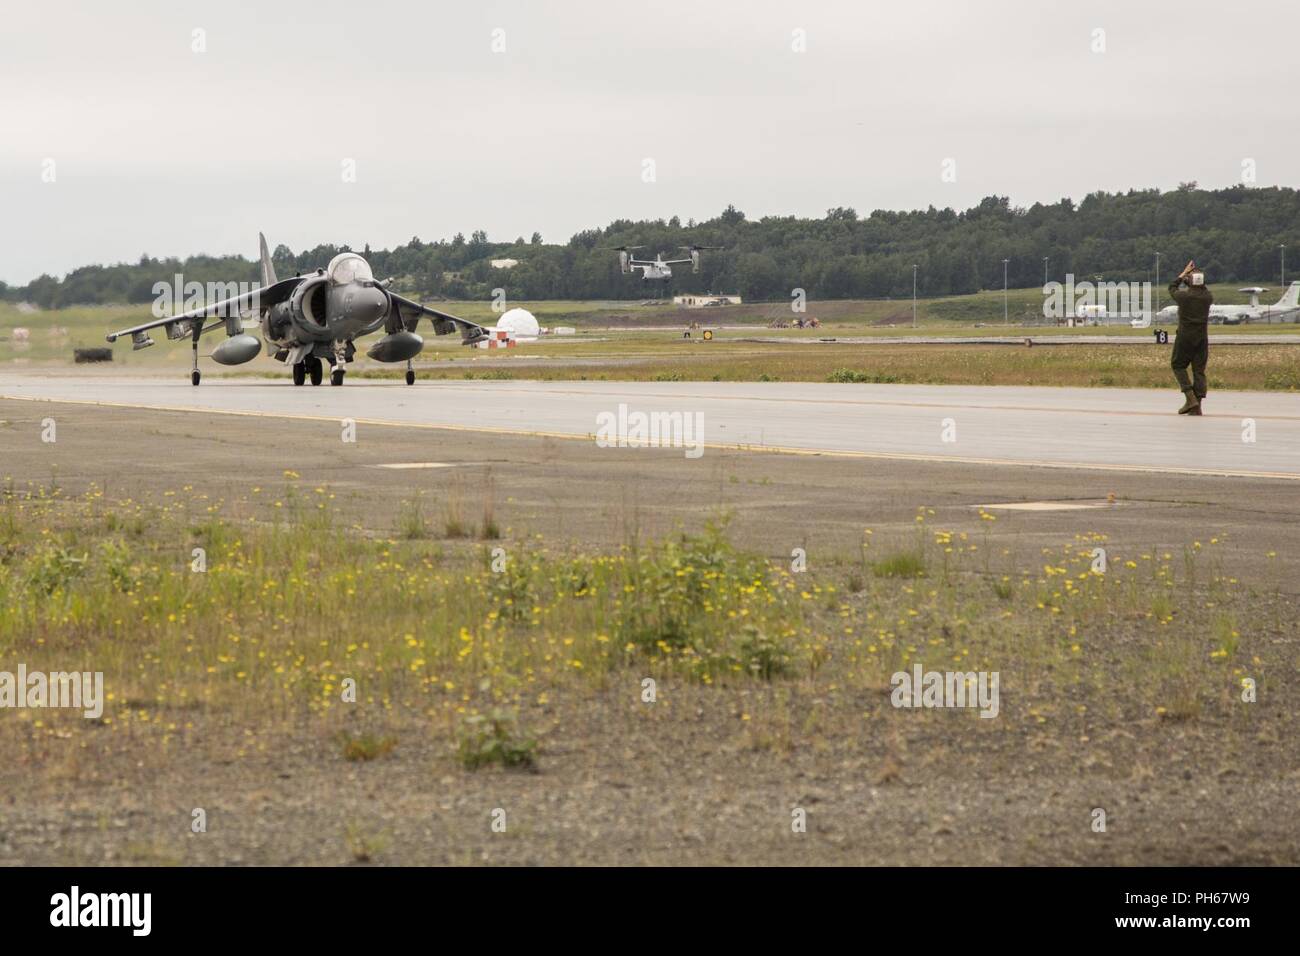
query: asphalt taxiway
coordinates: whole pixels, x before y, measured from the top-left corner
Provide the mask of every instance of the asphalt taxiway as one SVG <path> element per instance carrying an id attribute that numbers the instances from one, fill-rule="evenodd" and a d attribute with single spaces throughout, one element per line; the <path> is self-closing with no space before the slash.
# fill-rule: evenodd
<path id="1" fill-rule="evenodd" d="M 90 404 L 108 407 L 379 424 L 403 427 L 458 429 L 593 441 L 604 417 L 643 413 L 680 413 L 699 429 L 687 436 L 708 448 L 732 448 L 868 458 L 1063 469 L 1300 480 L 1300 395 L 1256 392 L 1218 392 L 1208 398 L 1202 418 L 1181 417 L 1174 413 L 1182 397 L 1174 390 L 793 383 L 430 381 L 410 385 L 357 379 L 340 387 L 293 387 L 289 382 L 211 378 L 196 388 L 184 379 L 103 374 L 51 375 L 0 373 L 0 398 Z"/>

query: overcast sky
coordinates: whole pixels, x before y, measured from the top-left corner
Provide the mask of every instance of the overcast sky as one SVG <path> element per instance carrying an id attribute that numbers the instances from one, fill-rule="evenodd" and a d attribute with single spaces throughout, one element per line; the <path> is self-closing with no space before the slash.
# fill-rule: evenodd
<path id="1" fill-rule="evenodd" d="M 540 232 L 550 242 L 618 218 L 712 217 L 732 202 L 748 215 L 820 215 L 828 208 L 967 207 L 996 192 L 1021 205 L 1131 187 L 1226 186 L 1242 181 L 1242 161 L 1253 160 L 1258 186 L 1300 182 L 1300 128 L 1293 108 L 1300 7 L 1272 2 L 924 2 L 629 2 L 243 2 L 239 0 L 102 3 L 8 3 L 0 30 L 0 280 L 17 283 L 87 264 L 202 252 L 255 255 L 257 231 L 296 250 L 326 241 L 379 247 L 485 229 L 494 241 Z M 955 182 L 942 180 L 945 158 L 955 161 Z M 355 182 L 343 181 L 346 159 L 355 161 Z M 646 159 L 654 162 L 654 182 L 643 181 Z M 194 52 L 197 29 L 207 50 Z"/>

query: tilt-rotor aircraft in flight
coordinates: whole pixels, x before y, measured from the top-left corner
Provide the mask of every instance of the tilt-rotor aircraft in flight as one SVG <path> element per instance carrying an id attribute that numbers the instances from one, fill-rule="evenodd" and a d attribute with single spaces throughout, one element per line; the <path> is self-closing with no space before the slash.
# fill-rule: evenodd
<path id="1" fill-rule="evenodd" d="M 717 249 L 717 247 L 695 245 L 679 247 L 690 254 L 688 258 L 664 260 L 661 253 L 657 253 L 653 260 L 643 260 L 635 258 L 633 252 L 646 247 L 637 245 L 615 247 L 614 251 L 618 251 L 621 271 L 625 275 L 637 270 L 641 271 L 643 280 L 668 280 L 672 278 L 672 265 L 691 263 L 693 273 L 700 272 L 700 251 Z"/>
<path id="2" fill-rule="evenodd" d="M 108 343 L 130 334 L 135 351 L 155 344 L 148 333 L 161 326 L 172 341 L 190 337 L 193 350 L 192 385 L 199 385 L 198 344 L 202 334 L 224 326 L 228 338 L 214 349 L 211 358 L 223 366 L 248 363 L 260 353 L 263 342 L 244 331 L 242 313 L 260 311 L 262 335 L 275 359 L 291 366 L 294 385 L 323 382 L 323 361 L 331 363 L 331 385 L 342 385 L 347 362 L 354 360 L 354 340 L 383 328 L 385 334 L 367 350 L 368 357 L 381 362 L 407 362 L 406 383 L 411 386 L 416 378 L 410 361 L 423 349 L 423 339 L 415 331 L 420 318 L 427 315 L 437 336 L 459 331 L 464 345 L 473 345 L 490 334 L 477 324 L 404 298 L 387 288 L 392 280 L 376 281 L 365 258 L 352 252 L 340 253 L 322 270 L 277 281 L 264 235 L 259 234 L 262 286 L 245 294 L 106 335 Z"/>

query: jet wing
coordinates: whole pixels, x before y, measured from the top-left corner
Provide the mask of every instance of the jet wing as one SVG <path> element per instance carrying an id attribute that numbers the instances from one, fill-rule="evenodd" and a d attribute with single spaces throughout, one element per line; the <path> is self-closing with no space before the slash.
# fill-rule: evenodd
<path id="1" fill-rule="evenodd" d="M 121 336 L 131 335 L 139 348 L 151 343 L 146 334 L 150 330 L 165 326 L 169 338 L 178 339 L 192 333 L 194 339 L 216 325 L 204 327 L 203 320 L 208 317 L 225 317 L 274 305 L 287 300 L 300 282 L 302 277 L 293 277 L 253 290 L 248 293 L 175 315 L 161 318 L 122 330 L 108 333 L 105 339 L 111 343 Z"/>
<path id="2" fill-rule="evenodd" d="M 402 326 L 408 331 L 414 332 L 421 316 L 428 316 L 436 335 L 444 335 L 459 331 L 462 337 L 462 344 L 471 345 L 488 337 L 489 332 L 486 328 L 451 314 L 420 304 L 389 291 L 388 294 L 401 320 Z"/>

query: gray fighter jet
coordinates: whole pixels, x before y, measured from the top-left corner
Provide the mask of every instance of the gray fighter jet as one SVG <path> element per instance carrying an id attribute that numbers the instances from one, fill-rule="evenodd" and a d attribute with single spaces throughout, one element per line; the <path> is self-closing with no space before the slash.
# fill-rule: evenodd
<path id="1" fill-rule="evenodd" d="M 259 234 L 262 287 L 241 295 L 106 335 L 108 343 L 130 334 L 134 351 L 154 345 L 148 332 L 161 326 L 172 341 L 190 337 L 193 351 L 192 385 L 200 384 L 198 344 L 202 334 L 223 327 L 228 337 L 213 350 L 211 358 L 223 366 L 248 363 L 261 352 L 262 341 L 244 331 L 242 314 L 260 312 L 260 330 L 274 358 L 292 367 L 294 385 L 322 384 L 324 361 L 331 363 L 331 385 L 342 385 L 347 364 L 354 359 L 354 340 L 381 329 L 386 333 L 366 351 L 377 362 L 407 362 L 406 384 L 416 381 L 411 361 L 422 349 L 424 340 L 415 332 L 420 318 L 427 315 L 437 336 L 460 331 L 464 345 L 471 345 L 488 336 L 488 331 L 479 325 L 400 296 L 388 288 L 392 280 L 376 281 L 365 258 L 352 252 L 340 253 L 322 270 L 277 281 L 264 235 Z"/>

